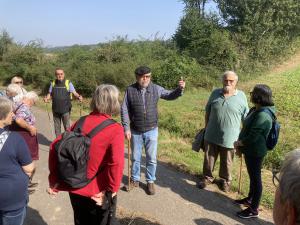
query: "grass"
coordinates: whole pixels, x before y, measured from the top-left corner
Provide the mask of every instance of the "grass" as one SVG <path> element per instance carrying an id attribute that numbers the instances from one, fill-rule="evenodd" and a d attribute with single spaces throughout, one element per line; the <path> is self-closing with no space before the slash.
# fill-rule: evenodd
<path id="1" fill-rule="evenodd" d="M 197 131 L 204 126 L 204 108 L 211 91 L 203 89 L 191 90 L 187 90 L 182 97 L 174 101 L 167 101 L 161 100 L 159 103 L 159 143 L 158 160 L 166 162 L 183 171 L 199 176 L 202 172 L 203 158 L 203 154 L 191 151 L 191 143 L 193 138 Z M 287 152 L 292 150 L 300 145 L 300 110 L 300 96 L 298 92 L 300 89 L 300 67 L 286 72 L 274 73 L 267 74 L 246 82 L 240 82 L 238 87 L 248 95 L 249 91 L 258 83 L 263 83 L 269 85 L 273 91 L 275 105 L 277 109 L 277 113 L 278 119 L 281 125 L 281 130 L 279 142 L 275 150 L 269 152 L 264 161 L 263 178 L 263 189 L 262 205 L 272 209 L 275 189 L 272 183 L 272 178 L 271 169 L 279 167 L 282 160 Z M 80 115 L 86 115 L 89 111 L 88 103 L 90 99 L 85 99 L 82 105 L 73 100 L 72 119 L 74 122 Z M 238 179 L 240 160 L 236 158 L 233 167 L 233 192 L 238 191 Z M 244 165 L 242 176 L 243 177 L 242 188 L 244 194 L 248 193 L 249 179 Z M 217 176 L 219 162 L 216 163 L 215 175 Z M 45 104 L 40 102 L 38 105 L 45 109 Z M 47 109 L 50 110 L 50 103 Z M 120 121 L 119 117 L 115 118 Z"/>
<path id="2" fill-rule="evenodd" d="M 204 108 L 210 91 L 204 90 L 193 90 L 187 92 L 180 99 L 170 102 L 160 101 L 159 105 L 160 119 L 159 128 L 160 126 L 159 151 L 159 159 L 166 161 L 179 166 L 183 170 L 196 175 L 200 175 L 202 171 L 203 159 L 203 154 L 198 154 L 191 151 L 191 141 L 197 130 L 203 127 L 204 121 Z M 246 94 L 258 83 L 263 83 L 269 85 L 273 91 L 275 105 L 277 109 L 277 113 L 278 119 L 281 125 L 281 130 L 279 142 L 275 150 L 269 152 L 264 161 L 263 180 L 264 192 L 263 190 L 262 204 L 268 208 L 272 208 L 273 204 L 275 188 L 272 183 L 272 175 L 270 170 L 273 168 L 278 168 L 286 153 L 299 146 L 300 142 L 299 138 L 300 132 L 300 96 L 297 94 L 300 89 L 300 68 L 282 73 L 273 73 L 259 77 L 254 80 L 245 82 L 239 85 L 239 89 L 243 90 Z M 233 173 L 234 177 L 233 182 L 233 191 L 238 191 L 238 176 L 240 161 L 236 159 L 234 164 Z M 245 167 L 243 173 L 243 186 L 244 194 L 248 194 L 248 176 Z M 217 176 L 218 167 L 214 173 Z"/>

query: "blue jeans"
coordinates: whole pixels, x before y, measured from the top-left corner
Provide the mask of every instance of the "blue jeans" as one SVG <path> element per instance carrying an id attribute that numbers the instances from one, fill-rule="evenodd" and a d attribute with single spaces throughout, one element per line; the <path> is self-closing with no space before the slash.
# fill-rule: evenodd
<path id="1" fill-rule="evenodd" d="M 145 148 L 146 156 L 146 181 L 150 183 L 154 182 L 156 179 L 155 175 L 156 173 L 157 161 L 156 157 L 157 155 L 158 133 L 158 128 L 155 128 L 151 130 L 146 132 L 139 132 L 132 130 L 131 131 L 131 143 L 132 159 L 131 157 L 132 162 L 131 179 L 134 181 L 140 181 L 140 171 L 142 152 L 143 147 Z"/>
<path id="2" fill-rule="evenodd" d="M 7 211 L 1 211 L 0 209 L 0 225 L 23 225 L 25 217 L 26 217 L 26 207 L 28 206 L 26 206 L 22 208 L 17 210 Z"/>

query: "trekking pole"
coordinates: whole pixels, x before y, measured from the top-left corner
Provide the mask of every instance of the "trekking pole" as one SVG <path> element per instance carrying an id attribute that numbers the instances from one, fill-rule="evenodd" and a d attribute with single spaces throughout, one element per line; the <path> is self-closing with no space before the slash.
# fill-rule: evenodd
<path id="1" fill-rule="evenodd" d="M 130 139 L 128 139 L 128 190 L 130 190 L 130 175 L 131 177 L 130 170 L 130 156 L 131 146 Z"/>
<path id="2" fill-rule="evenodd" d="M 51 130 L 52 135 L 52 139 L 54 140 L 56 136 L 55 135 L 53 127 L 52 127 L 50 114 L 48 108 L 47 102 L 45 102 L 46 106 L 46 110 L 48 115 L 49 123 Z"/>
<path id="3" fill-rule="evenodd" d="M 240 159 L 240 163 L 239 178 L 238 193 L 239 194 L 241 194 L 241 187 L 242 173 L 242 165 L 243 159 L 243 155 L 242 153 Z"/>
<path id="4" fill-rule="evenodd" d="M 80 117 L 82 117 L 82 102 L 80 102 Z"/>

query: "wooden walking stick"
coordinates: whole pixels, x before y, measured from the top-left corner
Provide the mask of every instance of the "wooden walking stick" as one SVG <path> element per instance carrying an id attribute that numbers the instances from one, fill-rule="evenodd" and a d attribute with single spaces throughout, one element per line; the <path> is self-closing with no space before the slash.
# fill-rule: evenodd
<path id="1" fill-rule="evenodd" d="M 128 139 L 128 191 L 129 191 L 131 187 L 130 186 L 130 175 L 131 177 L 130 168 L 130 156 L 131 146 L 130 139 Z"/>
<path id="2" fill-rule="evenodd" d="M 49 123 L 52 135 L 53 140 L 54 140 L 56 136 L 55 133 L 53 126 L 52 128 L 53 123 L 52 125 L 51 120 L 50 114 L 48 109 L 48 105 L 47 104 L 49 103 L 45 102 L 46 106 L 46 110 L 48 115 Z"/>
<path id="3" fill-rule="evenodd" d="M 242 165 L 243 159 L 243 155 L 242 153 L 240 159 L 240 163 L 239 178 L 238 193 L 239 194 L 241 194 L 241 187 L 242 173 Z"/>
<path id="4" fill-rule="evenodd" d="M 80 117 L 82 117 L 82 102 L 80 102 Z"/>

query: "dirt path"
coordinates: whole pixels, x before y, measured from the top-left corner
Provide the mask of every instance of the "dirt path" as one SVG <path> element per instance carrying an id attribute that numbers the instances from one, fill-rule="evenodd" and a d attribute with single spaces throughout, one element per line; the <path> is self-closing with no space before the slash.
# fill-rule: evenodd
<path id="1" fill-rule="evenodd" d="M 239 210 L 238 206 L 234 205 L 229 197 L 222 194 L 213 186 L 208 190 L 200 190 L 195 187 L 195 177 L 179 172 L 169 166 L 163 162 L 158 162 L 157 182 L 156 185 L 157 194 L 153 196 L 146 195 L 145 190 L 145 183 L 143 178 L 141 187 L 133 190 L 129 193 L 122 190 L 119 193 L 119 214 L 122 218 L 122 224 L 149 224 L 156 225 L 160 224 L 169 225 L 186 225 L 199 224 L 203 225 L 207 224 L 222 225 L 252 224 L 271 225 L 272 221 L 271 216 L 269 211 L 263 211 L 259 219 L 242 220 L 236 217 L 235 213 Z M 37 126 L 39 131 L 40 155 L 40 159 L 37 164 L 38 168 L 34 180 L 39 182 L 39 186 L 36 192 L 30 198 L 26 225 L 69 225 L 73 224 L 72 212 L 67 193 L 61 193 L 54 199 L 49 197 L 46 192 L 48 169 L 47 165 L 48 153 L 48 146 L 53 137 L 47 113 L 39 109 L 35 109 L 35 114 L 37 118 Z M 126 183 L 127 177 L 124 173 L 124 180 Z M 160 221 L 158 223 L 152 221 Z M 145 168 L 142 168 L 143 173 Z"/>

